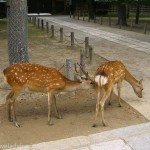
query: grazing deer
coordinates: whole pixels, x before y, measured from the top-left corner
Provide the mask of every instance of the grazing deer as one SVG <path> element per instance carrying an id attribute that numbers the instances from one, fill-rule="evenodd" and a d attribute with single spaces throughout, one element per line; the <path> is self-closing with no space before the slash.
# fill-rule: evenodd
<path id="1" fill-rule="evenodd" d="M 59 115 L 57 107 L 56 102 L 55 94 L 64 91 L 75 91 L 79 89 L 87 89 L 92 88 L 91 81 L 89 80 L 85 80 L 81 79 L 76 81 L 69 80 L 56 69 L 54 68 L 49 68 L 38 64 L 26 63 L 18 63 L 13 65 L 12 65 L 7 68 L 3 71 L 5 79 L 11 87 L 11 91 L 6 98 L 8 101 L 8 110 L 9 120 L 14 122 L 16 127 L 20 127 L 19 123 L 17 121 L 15 113 L 15 109 L 14 104 L 16 99 L 21 92 L 26 86 L 30 91 L 41 92 L 47 92 L 48 94 L 48 124 L 51 125 L 53 124 L 51 120 L 51 107 L 53 102 L 57 118 L 61 118 L 61 116 Z"/>
<path id="2" fill-rule="evenodd" d="M 100 66 L 96 71 L 94 79 L 95 79 L 95 83 L 97 88 L 97 95 L 96 111 L 95 120 L 93 126 L 94 128 L 96 125 L 96 121 L 99 110 L 100 109 L 101 109 L 102 121 L 103 125 L 106 126 L 106 124 L 104 118 L 104 106 L 105 102 L 109 96 L 111 96 L 113 90 L 113 86 L 116 84 L 117 84 L 118 94 L 118 99 L 120 108 L 122 106 L 120 101 L 121 89 L 121 85 L 123 80 L 126 80 L 132 87 L 136 95 L 140 98 L 142 98 L 142 91 L 143 89 L 142 80 L 138 81 L 133 77 L 125 67 L 123 63 L 119 61 L 111 61 L 101 65 Z M 104 91 L 103 95 L 101 95 L 102 88 Z"/>

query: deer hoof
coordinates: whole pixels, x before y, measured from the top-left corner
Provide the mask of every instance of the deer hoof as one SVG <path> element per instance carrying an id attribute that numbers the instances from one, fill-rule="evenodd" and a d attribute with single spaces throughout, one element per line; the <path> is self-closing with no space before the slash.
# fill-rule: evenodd
<path id="1" fill-rule="evenodd" d="M 15 125 L 18 129 L 19 128 L 21 127 L 19 123 L 15 121 Z"/>
<path id="2" fill-rule="evenodd" d="M 59 119 L 63 119 L 64 118 L 60 115 L 56 117 Z"/>
<path id="3" fill-rule="evenodd" d="M 96 127 L 96 126 L 95 122 L 92 126 L 92 127 Z"/>
<path id="4" fill-rule="evenodd" d="M 13 119 L 10 117 L 8 117 L 8 120 L 11 122 L 13 122 Z"/>
<path id="5" fill-rule="evenodd" d="M 53 126 L 51 125 L 55 125 L 51 122 L 48 122 L 48 125 Z"/>
<path id="6" fill-rule="evenodd" d="M 107 126 L 105 122 L 102 123 L 105 128 Z"/>

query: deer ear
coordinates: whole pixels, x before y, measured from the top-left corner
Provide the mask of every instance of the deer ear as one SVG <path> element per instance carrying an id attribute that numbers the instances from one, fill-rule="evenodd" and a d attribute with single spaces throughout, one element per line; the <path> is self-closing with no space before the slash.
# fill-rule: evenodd
<path id="1" fill-rule="evenodd" d="M 142 84 L 143 80 L 143 77 L 139 82 L 139 84 Z"/>

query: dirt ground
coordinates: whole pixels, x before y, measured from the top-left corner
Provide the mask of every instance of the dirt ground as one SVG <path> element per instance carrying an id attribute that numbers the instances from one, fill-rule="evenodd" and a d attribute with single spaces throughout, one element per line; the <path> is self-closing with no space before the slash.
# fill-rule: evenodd
<path id="1" fill-rule="evenodd" d="M 21 128 L 16 128 L 13 123 L 9 122 L 7 118 L 7 104 L 0 105 L 0 145 L 12 144 L 22 145 L 31 144 L 55 140 L 66 138 L 74 136 L 81 136 L 104 131 L 137 124 L 141 123 L 148 122 L 143 116 L 126 103 L 123 100 L 123 107 L 118 107 L 117 96 L 113 95 L 112 105 L 106 106 L 105 113 L 105 118 L 107 122 L 108 126 L 103 128 L 101 121 L 100 114 L 97 121 L 98 126 L 95 128 L 92 127 L 93 120 L 95 112 L 96 94 L 94 90 L 83 90 L 79 91 L 76 91 L 76 94 L 69 94 L 61 95 L 57 96 L 57 102 L 59 110 L 63 117 L 63 119 L 56 119 L 53 112 L 52 117 L 54 124 L 52 127 L 47 124 L 47 95 L 42 93 L 37 93 L 23 92 L 16 102 L 16 106 L 17 110 L 16 114 L 18 120 L 22 126 Z M 34 28 L 31 24 L 30 26 L 29 41 L 29 52 L 30 62 L 37 63 L 47 66 L 51 66 L 59 68 L 64 64 L 67 58 L 71 58 L 75 62 L 79 61 L 79 47 L 71 48 L 69 42 L 67 41 L 60 43 L 58 39 L 51 39 L 46 33 Z M 1 86 L 0 92 L 2 96 L 6 95 L 10 91 L 6 88 L 9 88 L 7 84 L 3 82 L 2 71 L 8 64 L 7 47 L 7 41 L 5 35 L 4 38 L 0 38 L 0 83 L 0 88 Z M 86 68 L 91 75 L 93 74 L 95 70 L 101 63 L 106 61 L 104 58 L 94 55 L 92 64 L 88 65 Z M 60 71 L 65 74 L 65 67 Z"/>

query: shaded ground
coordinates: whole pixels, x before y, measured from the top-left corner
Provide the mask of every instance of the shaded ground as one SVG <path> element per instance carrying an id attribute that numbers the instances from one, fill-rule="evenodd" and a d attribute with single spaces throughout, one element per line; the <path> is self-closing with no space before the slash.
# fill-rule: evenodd
<path id="1" fill-rule="evenodd" d="M 92 126 L 93 119 L 95 111 L 96 94 L 93 90 L 84 90 L 76 92 L 75 96 L 71 94 L 67 95 L 61 95 L 57 97 L 58 106 L 60 111 L 64 118 L 65 119 L 60 120 L 56 119 L 54 113 L 52 116 L 54 122 L 54 126 L 47 126 L 47 95 L 45 94 L 37 93 L 33 94 L 28 92 L 24 93 L 19 97 L 16 105 L 17 109 L 17 117 L 22 126 L 21 128 L 17 128 L 11 123 L 7 119 L 7 107 L 5 104 L 0 106 L 0 145 L 7 144 L 30 144 L 48 141 L 75 136 L 84 135 L 101 132 L 105 130 L 109 130 L 113 129 L 141 123 L 148 121 L 135 110 L 123 101 L 123 107 L 118 107 L 117 98 L 114 94 L 113 98 L 112 105 L 106 107 L 105 116 L 108 126 L 104 128 L 101 123 L 101 117 L 99 117 L 98 122 L 98 127 L 94 128 Z M 30 61 L 36 63 L 42 64 L 46 66 L 52 66 L 58 68 L 65 64 L 66 58 L 71 58 L 75 61 L 79 61 L 79 46 L 73 49 L 69 46 L 69 42 L 64 42 L 62 43 L 58 42 L 58 39 L 50 39 L 45 33 L 30 26 L 30 32 L 31 34 L 29 40 L 29 48 Z M 8 64 L 7 53 L 6 54 L 7 46 L 6 36 L 4 34 L 4 38 L 0 38 L 0 62 L 1 60 L 0 69 L 0 79 L 1 83 L 0 86 L 3 88 L 8 88 L 8 86 L 3 82 L 2 71 Z M 93 62 L 91 65 L 88 65 L 87 69 L 91 75 L 99 65 L 101 63 L 107 61 L 101 57 L 94 55 Z M 2 89 L 1 88 L 0 92 L 2 96 L 6 95 L 10 91 Z M 65 67 L 60 71 L 65 73 Z"/>

